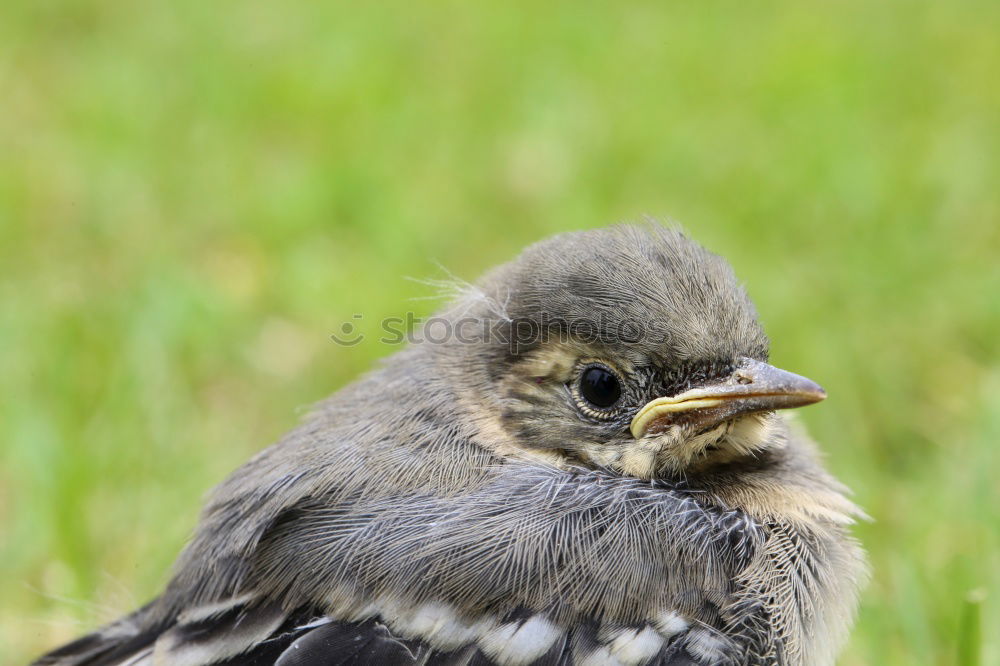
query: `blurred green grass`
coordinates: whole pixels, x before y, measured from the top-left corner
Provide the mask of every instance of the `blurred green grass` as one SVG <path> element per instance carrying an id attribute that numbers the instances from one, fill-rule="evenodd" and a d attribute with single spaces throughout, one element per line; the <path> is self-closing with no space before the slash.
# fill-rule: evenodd
<path id="1" fill-rule="evenodd" d="M 295 423 L 303 408 L 350 380 L 390 350 L 370 339 L 346 350 L 327 337 L 357 311 L 372 334 L 380 317 L 430 309 L 425 288 L 404 278 L 441 276 L 435 262 L 468 279 L 553 231 L 598 226 L 647 214 L 678 219 L 698 239 L 730 259 L 758 302 L 778 363 L 822 381 L 832 397 L 801 415 L 874 521 L 856 530 L 872 555 L 875 574 L 842 664 L 1000 663 L 1000 562 L 1000 492 L 996 478 L 1000 437 L 1000 85 L 1000 4 L 991 1 L 641 4 L 614 8 L 593 3 L 339 3 L 16 1 L 0 8 L 0 539 L 0 663 L 18 663 L 155 595 L 195 520 L 204 493 L 226 473 Z"/>

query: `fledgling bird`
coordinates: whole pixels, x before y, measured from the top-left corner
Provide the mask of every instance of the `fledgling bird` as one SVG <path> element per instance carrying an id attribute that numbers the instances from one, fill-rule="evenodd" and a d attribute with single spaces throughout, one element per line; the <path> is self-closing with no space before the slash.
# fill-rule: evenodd
<path id="1" fill-rule="evenodd" d="M 560 235 L 539 243 L 467 288 L 423 329 L 425 335 L 319 406 L 304 424 L 245 464 L 214 491 L 163 595 L 130 615 L 39 659 L 36 664 L 91 666 L 229 665 L 620 666 L 698 664 L 831 664 L 849 629 L 866 569 L 863 553 L 847 529 L 862 514 L 820 464 L 810 439 L 775 410 L 815 403 L 826 396 L 817 383 L 767 364 L 769 347 L 752 304 L 725 261 L 672 229 L 650 224 Z"/>

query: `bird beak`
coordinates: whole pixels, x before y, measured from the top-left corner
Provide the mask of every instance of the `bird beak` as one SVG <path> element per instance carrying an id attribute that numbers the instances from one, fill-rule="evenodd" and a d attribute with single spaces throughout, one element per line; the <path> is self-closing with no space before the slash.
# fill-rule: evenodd
<path id="1" fill-rule="evenodd" d="M 637 439 L 662 432 L 672 425 L 682 423 L 708 428 L 743 414 L 798 407 L 821 401 L 827 396 L 823 388 L 811 380 L 752 359 L 744 358 L 734 372 L 722 381 L 691 389 L 677 395 L 657 398 L 643 406 L 632 420 L 630 428 L 632 435 Z"/>

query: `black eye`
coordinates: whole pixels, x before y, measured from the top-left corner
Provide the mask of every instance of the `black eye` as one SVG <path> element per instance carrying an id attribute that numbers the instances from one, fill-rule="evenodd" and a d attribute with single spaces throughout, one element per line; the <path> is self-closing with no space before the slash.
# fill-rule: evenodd
<path id="1" fill-rule="evenodd" d="M 579 391 L 582 397 L 593 406 L 600 408 L 607 408 L 612 406 L 620 399 L 622 390 L 618 377 L 606 367 L 599 365 L 592 365 L 584 369 L 580 377 Z"/>

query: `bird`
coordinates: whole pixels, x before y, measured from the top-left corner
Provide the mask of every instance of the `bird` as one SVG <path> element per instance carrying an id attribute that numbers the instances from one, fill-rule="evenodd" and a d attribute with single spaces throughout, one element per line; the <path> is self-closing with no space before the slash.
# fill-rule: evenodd
<path id="1" fill-rule="evenodd" d="M 827 396 L 817 382 L 768 364 L 770 345 L 751 300 L 725 259 L 703 248 L 679 228 L 649 221 L 550 236 L 472 283 L 454 281 L 451 300 L 415 330 L 410 342 L 361 378 L 316 405 L 299 426 L 245 463 L 212 492 L 163 592 L 141 608 L 34 661 L 35 666 L 333 666 L 629 666 L 781 664 L 831 665 L 848 635 L 868 573 L 865 552 L 850 530 L 865 515 L 823 465 L 816 445 L 786 410 L 818 402 Z"/>

